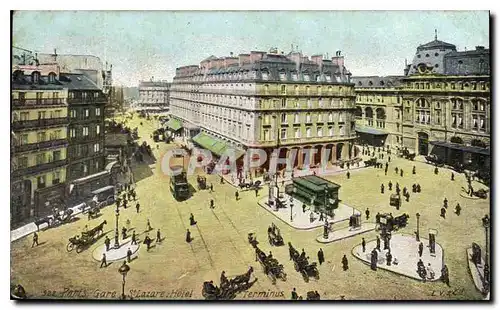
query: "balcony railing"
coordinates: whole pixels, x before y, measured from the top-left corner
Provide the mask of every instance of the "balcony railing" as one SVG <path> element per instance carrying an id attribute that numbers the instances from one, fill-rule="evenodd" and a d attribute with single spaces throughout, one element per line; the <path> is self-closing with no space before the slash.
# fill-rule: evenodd
<path id="1" fill-rule="evenodd" d="M 63 98 L 55 98 L 51 99 L 12 99 L 12 103 L 14 107 L 31 107 L 44 106 L 65 105 L 66 103 L 65 99 Z"/>
<path id="2" fill-rule="evenodd" d="M 61 167 L 68 164 L 68 160 L 66 159 L 61 159 L 63 160 L 59 160 L 41 164 L 35 166 L 23 168 L 18 169 L 12 172 L 12 177 L 16 177 L 24 175 L 36 174 L 39 173 L 43 171 L 50 170 Z"/>
<path id="3" fill-rule="evenodd" d="M 34 128 L 51 126 L 66 125 L 69 123 L 69 119 L 66 117 L 61 117 L 59 118 L 49 118 L 45 119 L 27 120 L 18 120 L 13 122 L 12 127 L 14 129 L 27 129 Z"/>
<path id="4" fill-rule="evenodd" d="M 107 103 L 107 99 L 104 97 L 95 98 L 89 97 L 91 98 L 68 98 L 67 100 L 68 104 L 103 104 Z"/>
<path id="5" fill-rule="evenodd" d="M 48 149 L 53 148 L 64 147 L 68 145 L 68 141 L 65 139 L 58 139 L 56 140 L 52 140 L 35 143 L 26 144 L 22 145 L 16 145 L 14 148 L 15 152 L 23 152 L 37 150 Z"/>

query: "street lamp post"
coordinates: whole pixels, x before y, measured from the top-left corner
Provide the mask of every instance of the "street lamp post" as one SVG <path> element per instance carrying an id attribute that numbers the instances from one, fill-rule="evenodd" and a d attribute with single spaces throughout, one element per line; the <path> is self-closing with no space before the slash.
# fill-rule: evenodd
<path id="1" fill-rule="evenodd" d="M 419 222 L 420 214 L 418 213 L 416 213 L 417 223 L 416 239 L 417 243 L 418 242 L 420 241 L 419 234 Z"/>
<path id="2" fill-rule="evenodd" d="M 117 203 L 116 208 L 116 218 L 115 233 L 114 244 L 114 248 L 116 249 L 120 247 L 119 242 L 119 230 L 118 226 L 119 218 L 119 207 Z"/>
<path id="3" fill-rule="evenodd" d="M 290 222 L 294 221 L 293 220 L 293 198 L 294 197 L 290 196 Z"/>
<path id="4" fill-rule="evenodd" d="M 122 276 L 122 294 L 121 298 L 124 300 L 126 299 L 125 292 L 126 274 L 130 271 L 130 267 L 126 264 L 126 261 L 124 261 L 122 266 L 119 267 L 118 271 Z"/>
<path id="5" fill-rule="evenodd" d="M 324 193 L 324 210 L 322 210 L 326 213 L 324 214 L 327 214 L 327 201 L 328 191 L 328 187 L 326 187 Z"/>
<path id="6" fill-rule="evenodd" d="M 484 275 L 484 284 L 483 284 L 486 291 L 490 290 L 489 289 L 488 287 L 489 285 L 489 272 L 490 274 L 489 267 L 489 245 L 488 247 L 489 241 L 489 232 L 490 220 L 488 215 L 486 215 L 482 218 L 482 222 L 485 229 L 485 236 L 486 240 L 485 249 L 485 254 Z"/>

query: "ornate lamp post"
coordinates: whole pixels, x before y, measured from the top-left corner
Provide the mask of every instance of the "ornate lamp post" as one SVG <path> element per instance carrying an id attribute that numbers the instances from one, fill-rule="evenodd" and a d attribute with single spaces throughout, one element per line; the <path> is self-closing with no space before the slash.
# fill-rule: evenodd
<path id="1" fill-rule="evenodd" d="M 484 281 L 483 285 L 485 289 L 486 292 L 489 291 L 489 272 L 490 274 L 489 265 L 489 245 L 488 247 L 489 241 L 489 235 L 490 220 L 488 215 L 485 215 L 482 219 L 483 226 L 485 229 L 486 244 L 485 245 L 485 254 L 484 275 Z"/>
<path id="2" fill-rule="evenodd" d="M 115 233 L 114 244 L 114 248 L 116 249 L 120 247 L 119 242 L 119 230 L 118 226 L 119 218 L 119 207 L 117 203 L 116 208 L 116 218 Z"/>
<path id="3" fill-rule="evenodd" d="M 125 261 L 124 261 L 122 266 L 119 267 L 118 271 L 122 276 L 122 294 L 121 298 L 124 300 L 126 299 L 125 292 L 126 274 L 130 271 L 130 267 L 127 265 Z"/>
<path id="4" fill-rule="evenodd" d="M 293 196 L 290 196 L 290 220 L 292 223 L 293 219 Z M 295 187 L 293 191 L 294 193 L 295 191 Z"/>
<path id="5" fill-rule="evenodd" d="M 416 241 L 418 242 L 420 241 L 419 234 L 419 222 L 420 214 L 418 213 L 416 213 L 417 223 L 416 237 Z"/>

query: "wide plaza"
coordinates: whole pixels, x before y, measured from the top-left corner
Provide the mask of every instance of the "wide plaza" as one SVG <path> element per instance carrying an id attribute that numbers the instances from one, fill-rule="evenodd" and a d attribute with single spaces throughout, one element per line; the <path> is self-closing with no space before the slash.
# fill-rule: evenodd
<path id="1" fill-rule="evenodd" d="M 383 169 L 365 168 L 352 170 L 349 180 L 344 172 L 324 177 L 341 185 L 339 196 L 343 203 L 360 211 L 365 222 L 365 210 L 369 208 L 371 215 L 369 222 L 374 222 L 376 213 L 410 214 L 408 225 L 397 233 L 413 235 L 416 228 L 416 213 L 420 213 L 420 234 L 427 239 L 429 229 L 437 230 L 436 242 L 442 247 L 450 276 L 450 287 L 440 281 L 426 283 L 382 269 L 374 270 L 350 253 L 360 244 L 362 236 L 368 242 L 376 239 L 377 234 L 374 230 L 330 243 L 319 243 L 316 239 L 323 231 L 323 227 L 307 230 L 298 230 L 284 223 L 257 203 L 268 193 L 266 185 L 256 199 L 254 191 L 240 192 L 239 201 L 235 202 L 235 187 L 227 183 L 221 184 L 219 175 L 207 175 L 207 182 L 213 184 L 214 192 L 196 189 L 191 198 L 182 202 L 175 201 L 169 189 L 169 177 L 163 174 L 160 164 L 163 153 L 178 146 L 159 142 L 159 150 L 149 136 L 159 123 L 135 117 L 126 124 L 132 128 L 138 125 L 140 140 L 152 145 L 156 162 L 151 164 L 133 162 L 132 166 L 140 208 L 139 214 L 134 207 L 120 208 L 119 227 L 123 227 L 128 218 L 139 239 L 144 240 L 148 218 L 153 229 L 148 235 L 155 240 L 157 228 L 161 230 L 163 240 L 148 251 L 142 243 L 126 277 L 126 294 L 140 299 L 140 292 L 178 291 L 185 292 L 191 299 L 203 299 L 201 292 L 203 282 L 211 280 L 218 286 L 222 270 L 229 278 L 244 273 L 252 265 L 255 270 L 253 276 L 259 279 L 247 292 L 284 292 L 284 297 L 274 293 L 276 299 L 289 299 L 293 288 L 305 298 L 307 291 L 317 290 L 323 299 L 365 300 L 370 299 L 468 299 L 481 299 L 469 272 L 465 251 L 475 241 L 484 250 L 485 232 L 480 219 L 489 212 L 490 199 L 469 199 L 460 195 L 462 187 L 466 187 L 465 176 L 455 173 L 455 181 L 450 181 L 451 170 L 441 168 L 436 176 L 433 167 L 418 160 L 410 161 L 392 156 L 387 176 Z M 92 256 L 93 251 L 104 243 L 103 237 L 82 253 L 66 252 L 66 246 L 69 238 L 81 233 L 85 225 L 91 228 L 106 220 L 104 232 L 113 240 L 115 224 L 115 206 L 111 205 L 101 210 L 103 216 L 89 221 L 85 215 L 79 215 L 78 221 L 39 232 L 40 245 L 32 248 L 32 234 L 11 243 L 11 283 L 23 285 L 29 295 L 37 298 L 68 297 L 63 292 L 76 291 L 88 298 L 114 298 L 104 292 L 122 293 L 122 277 L 118 271 L 122 261 L 117 261 L 104 268 Z M 313 261 L 317 261 L 317 252 L 322 247 L 326 262 L 319 266 L 320 279 L 305 283 L 289 259 L 288 242 L 301 252 L 303 248 Z M 263 252 L 271 252 L 285 268 L 287 280 L 272 284 L 255 258 L 255 252 L 247 240 L 248 233 L 254 233 Z M 409 202 L 403 201 L 399 211 L 389 205 L 390 192 L 387 187 L 388 181 L 410 190 Z M 272 222 L 279 227 L 286 246 L 272 248 L 267 241 L 267 230 Z M 445 196 L 449 205 L 446 218 L 439 217 Z M 349 269 L 343 272 L 341 260 L 345 254 L 349 260 Z M 421 193 L 411 193 L 413 183 L 419 183 L 422 189 Z M 193 239 L 190 244 L 185 241 L 186 229 L 190 229 Z M 456 203 L 461 204 L 462 210 L 459 216 L 453 213 Z M 191 212 L 197 221 L 196 227 L 188 225 Z M 191 185 L 196 188 L 196 174 L 188 177 Z M 237 298 L 253 299 L 252 294 L 240 293 Z M 396 166 L 404 171 L 403 177 L 393 171 Z M 215 209 L 208 208 L 211 198 L 215 203 Z M 473 182 L 475 189 L 484 188 L 480 183 Z M 385 184 L 385 193 L 381 194 L 379 186 Z M 416 175 L 411 174 L 413 165 L 416 169 Z M 334 229 L 344 227 L 335 223 Z"/>

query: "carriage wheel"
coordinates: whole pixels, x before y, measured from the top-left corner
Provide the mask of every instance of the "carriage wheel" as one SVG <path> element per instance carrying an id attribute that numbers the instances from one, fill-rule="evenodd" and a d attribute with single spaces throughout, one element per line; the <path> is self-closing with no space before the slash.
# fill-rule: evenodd
<path id="1" fill-rule="evenodd" d="M 107 203 L 108 205 L 113 204 L 115 200 L 113 196 L 111 196 L 107 198 Z"/>
<path id="2" fill-rule="evenodd" d="M 294 263 L 294 267 L 297 272 L 299 271 L 299 268 L 297 263 L 295 261 Z"/>
<path id="3" fill-rule="evenodd" d="M 72 242 L 70 242 L 68 243 L 66 248 L 68 252 L 71 252 L 74 248 L 74 246 Z"/>
<path id="4" fill-rule="evenodd" d="M 319 272 L 315 275 L 315 279 L 318 280 L 319 280 L 320 276 L 319 277 Z"/>
<path id="5" fill-rule="evenodd" d="M 303 277 L 305 282 L 308 283 L 309 281 L 309 276 L 305 273 L 303 273 Z"/>
<path id="6" fill-rule="evenodd" d="M 283 272 L 282 271 L 281 276 L 282 281 L 286 281 L 287 275 L 287 274 Z"/>
<path id="7" fill-rule="evenodd" d="M 272 272 L 271 274 L 271 278 L 273 286 L 274 285 L 276 284 L 276 277 Z"/>
<path id="8" fill-rule="evenodd" d="M 80 253 L 84 250 L 83 245 L 77 245 L 76 250 L 77 253 Z"/>

